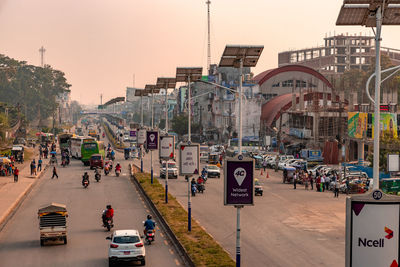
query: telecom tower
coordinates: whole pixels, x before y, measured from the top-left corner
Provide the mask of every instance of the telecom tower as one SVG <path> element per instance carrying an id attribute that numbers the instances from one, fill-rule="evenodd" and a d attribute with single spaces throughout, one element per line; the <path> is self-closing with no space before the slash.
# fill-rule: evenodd
<path id="1" fill-rule="evenodd" d="M 44 54 L 46 51 L 46 49 L 42 46 L 39 50 L 39 51 L 41 55 L 41 67 L 44 67 Z"/>
<path id="2" fill-rule="evenodd" d="M 210 71 L 211 59 L 211 53 L 210 36 L 210 7 L 211 1 L 209 0 L 207 0 L 206 5 L 207 3 L 207 8 L 208 26 L 208 40 L 207 57 L 207 66 L 208 72 Z"/>

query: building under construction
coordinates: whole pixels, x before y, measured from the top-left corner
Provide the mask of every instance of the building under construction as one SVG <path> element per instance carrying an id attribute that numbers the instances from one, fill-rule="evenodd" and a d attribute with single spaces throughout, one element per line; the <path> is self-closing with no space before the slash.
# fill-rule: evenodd
<path id="1" fill-rule="evenodd" d="M 375 56 L 375 46 L 374 37 L 370 36 L 341 34 L 324 38 L 324 45 L 318 47 L 289 51 L 285 51 L 278 54 L 278 63 L 279 67 L 293 64 L 311 67 L 324 75 L 335 74 L 341 74 L 350 69 L 358 69 L 367 71 L 372 62 L 372 60 Z M 388 56 L 392 62 L 393 65 L 400 65 L 400 50 L 385 47 L 381 47 L 381 54 Z"/>

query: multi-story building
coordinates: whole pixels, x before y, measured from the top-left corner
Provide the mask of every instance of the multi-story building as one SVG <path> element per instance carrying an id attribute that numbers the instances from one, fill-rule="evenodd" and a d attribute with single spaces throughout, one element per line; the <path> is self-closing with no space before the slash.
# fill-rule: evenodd
<path id="1" fill-rule="evenodd" d="M 310 67 L 325 75 L 334 74 L 341 74 L 350 69 L 358 69 L 367 71 L 370 66 L 375 55 L 375 46 L 374 37 L 370 36 L 341 34 L 339 35 L 329 36 L 324 38 L 324 44 L 323 46 L 280 52 L 278 56 L 278 63 L 279 67 L 295 64 Z M 394 65 L 400 65 L 400 50 L 385 47 L 381 47 L 381 53 L 389 57 Z"/>

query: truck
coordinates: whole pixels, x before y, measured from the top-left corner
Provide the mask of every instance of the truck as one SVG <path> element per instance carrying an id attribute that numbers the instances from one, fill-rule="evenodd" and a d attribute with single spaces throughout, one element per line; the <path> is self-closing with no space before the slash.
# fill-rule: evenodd
<path id="1" fill-rule="evenodd" d="M 319 149 L 302 149 L 300 155 L 300 157 L 306 161 L 307 161 L 307 165 L 308 167 L 312 167 L 323 163 L 324 158 L 322 156 L 322 151 Z"/>
<path id="2" fill-rule="evenodd" d="M 46 241 L 61 241 L 65 244 L 67 244 L 67 232 L 66 219 L 68 216 L 66 205 L 61 204 L 57 203 L 51 203 L 51 204 L 43 207 L 38 210 L 39 225 L 40 233 L 40 245 L 44 246 Z"/>

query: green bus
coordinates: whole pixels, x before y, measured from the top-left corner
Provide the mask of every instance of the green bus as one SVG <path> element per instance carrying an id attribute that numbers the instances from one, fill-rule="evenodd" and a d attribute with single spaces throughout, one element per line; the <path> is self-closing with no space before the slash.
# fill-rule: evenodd
<path id="1" fill-rule="evenodd" d="M 87 166 L 91 163 L 89 161 L 91 156 L 94 154 L 101 154 L 103 158 L 105 158 L 105 154 L 104 143 L 101 141 L 85 141 L 82 143 L 81 150 L 81 159 L 85 166 Z"/>

